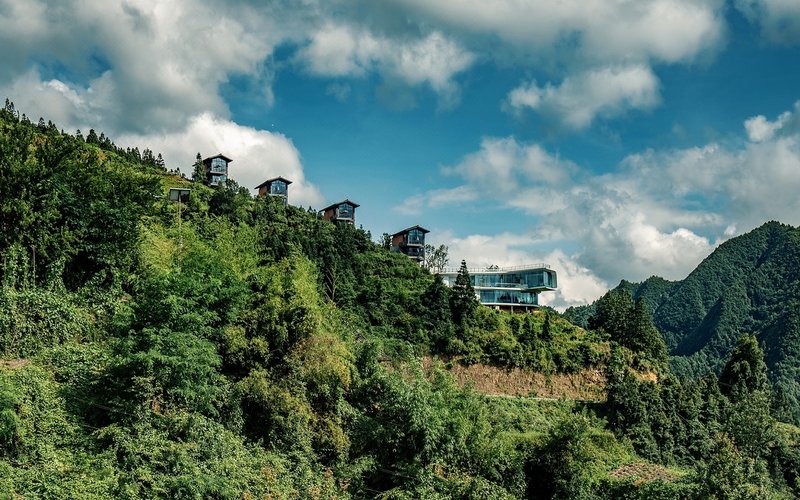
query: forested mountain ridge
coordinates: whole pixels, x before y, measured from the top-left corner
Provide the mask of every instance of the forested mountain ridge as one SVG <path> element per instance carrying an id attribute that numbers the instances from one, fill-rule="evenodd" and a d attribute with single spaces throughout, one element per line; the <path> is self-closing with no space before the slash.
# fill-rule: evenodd
<path id="1" fill-rule="evenodd" d="M 663 335 L 672 356 L 673 369 L 681 376 L 700 377 L 710 371 L 719 373 L 741 335 L 747 333 L 754 334 L 764 349 L 771 380 L 776 391 L 776 403 L 787 417 L 800 422 L 800 331 L 798 327 L 798 305 L 800 301 L 800 229 L 772 221 L 745 234 L 724 242 L 683 280 L 671 282 L 654 276 L 639 284 L 623 281 L 616 289 L 629 291 L 634 299 L 642 299 L 651 311 L 654 323 Z M 568 311 L 567 316 L 587 325 L 593 307 Z"/>
<path id="2" fill-rule="evenodd" d="M 621 300 L 603 308 L 592 331 L 574 325 L 552 310 L 516 316 L 479 307 L 468 284 L 448 289 L 441 280 L 402 255 L 389 252 L 359 228 L 325 222 L 315 213 L 268 198 L 255 198 L 235 184 L 211 188 L 166 171 L 153 152 L 118 148 L 102 134 L 70 135 L 43 121 L 33 124 L 8 104 L 0 112 L 0 357 L 0 498 L 726 498 L 735 493 L 748 498 L 790 498 L 800 492 L 797 428 L 777 423 L 770 413 L 763 354 L 749 336 L 741 339 L 720 377 L 684 384 L 669 373 L 663 344 L 643 303 Z M 544 377 L 590 369 L 607 373 L 607 401 L 594 403 L 490 397 L 456 386 L 446 365 L 479 363 L 534 371 Z M 181 215 L 164 194 L 174 185 L 192 188 Z"/>

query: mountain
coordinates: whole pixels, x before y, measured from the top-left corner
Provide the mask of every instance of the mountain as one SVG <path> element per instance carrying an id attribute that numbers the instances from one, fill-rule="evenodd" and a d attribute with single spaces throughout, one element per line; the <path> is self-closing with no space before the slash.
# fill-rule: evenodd
<path id="1" fill-rule="evenodd" d="M 747 333 L 755 335 L 764 350 L 771 380 L 781 406 L 796 422 L 800 417 L 800 310 L 800 229 L 771 220 L 752 231 L 724 242 L 683 280 L 671 282 L 658 277 L 651 277 L 641 283 L 621 282 L 616 289 L 629 291 L 634 299 L 642 298 L 651 312 L 655 325 L 663 335 L 672 358 L 673 369 L 679 376 L 698 377 L 710 371 L 719 373 L 741 335 Z M 580 323 L 593 314 L 593 306 L 569 310 L 566 315 Z"/>

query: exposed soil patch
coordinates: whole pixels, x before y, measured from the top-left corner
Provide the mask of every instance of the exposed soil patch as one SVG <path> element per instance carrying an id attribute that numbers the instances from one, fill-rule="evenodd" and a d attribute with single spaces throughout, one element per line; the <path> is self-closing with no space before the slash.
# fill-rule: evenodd
<path id="1" fill-rule="evenodd" d="M 31 362 L 27 359 L 13 359 L 11 360 L 0 360 L 0 367 L 4 368 L 17 369 L 27 365 Z"/>
<path id="2" fill-rule="evenodd" d="M 476 391 L 487 395 L 528 396 L 546 398 L 593 401 L 605 401 L 606 376 L 603 370 L 598 368 L 586 369 L 574 374 L 544 374 L 518 368 L 505 368 L 481 364 L 464 366 L 453 360 L 446 366 L 459 386 L 471 385 Z M 436 358 L 424 357 L 423 362 L 424 369 L 429 369 Z"/>
<path id="3" fill-rule="evenodd" d="M 660 465 L 645 463 L 634 463 L 621 466 L 610 473 L 609 476 L 619 479 L 632 479 L 636 482 L 649 482 L 658 480 L 666 482 L 674 481 L 678 476 L 676 473 Z"/>

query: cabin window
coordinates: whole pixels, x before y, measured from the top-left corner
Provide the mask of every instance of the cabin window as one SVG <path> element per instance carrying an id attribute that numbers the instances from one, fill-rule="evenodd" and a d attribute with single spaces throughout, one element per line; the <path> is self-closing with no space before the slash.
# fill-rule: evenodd
<path id="1" fill-rule="evenodd" d="M 276 195 L 285 195 L 287 191 L 287 186 L 285 182 L 279 181 L 275 181 L 271 183 L 270 189 L 270 193 Z"/>
<path id="2" fill-rule="evenodd" d="M 344 219 L 349 219 L 353 218 L 353 207 L 348 204 L 339 204 L 337 212 L 337 217 Z"/>
<path id="3" fill-rule="evenodd" d="M 213 158 L 211 161 L 211 172 L 225 172 L 227 168 L 227 163 L 224 159 L 220 158 Z"/>
<path id="4" fill-rule="evenodd" d="M 416 245 L 420 245 L 424 244 L 424 233 L 418 229 L 414 229 L 408 232 L 408 244 Z"/>

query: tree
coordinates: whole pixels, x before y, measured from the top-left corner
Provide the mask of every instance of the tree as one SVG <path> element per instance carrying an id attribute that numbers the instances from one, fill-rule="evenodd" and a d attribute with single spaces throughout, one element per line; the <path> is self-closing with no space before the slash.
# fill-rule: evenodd
<path id="1" fill-rule="evenodd" d="M 775 437 L 774 420 L 770 414 L 770 391 L 767 380 L 767 372 L 763 354 L 754 336 L 745 334 L 740 339 L 729 360 L 721 373 L 719 382 L 722 393 L 727 396 L 731 404 L 726 414 L 725 428 L 735 444 L 746 455 L 754 459 L 766 455 L 769 449 L 768 445 Z"/>
<path id="2" fill-rule="evenodd" d="M 205 180 L 205 171 L 203 163 L 201 154 L 198 152 L 196 155 L 196 159 L 193 165 L 192 176 L 192 180 L 196 182 L 201 182 Z"/>
<path id="3" fill-rule="evenodd" d="M 420 316 L 422 327 L 428 332 L 428 337 L 435 350 L 443 350 L 448 340 L 452 335 L 452 316 L 449 301 L 449 295 L 450 291 L 447 286 L 443 283 L 441 276 L 435 275 L 433 280 L 429 286 L 422 295 L 421 300 L 422 310 Z"/>
<path id="4" fill-rule="evenodd" d="M 751 335 L 744 335 L 739 340 L 737 345 L 719 377 L 719 382 L 722 393 L 729 397 L 734 402 L 756 391 L 768 391 L 766 368 L 763 352 L 758 345 L 756 338 Z"/>
<path id="5" fill-rule="evenodd" d="M 648 310 L 643 300 L 640 298 L 636 302 L 629 314 L 627 319 L 623 336 L 620 340 L 621 344 L 636 352 L 642 353 L 646 358 L 657 363 L 661 366 L 665 365 L 667 361 L 667 357 L 666 346 L 662 337 L 654 325 Z"/>
<path id="6" fill-rule="evenodd" d="M 541 336 L 542 340 L 548 341 L 552 340 L 552 331 L 551 318 L 550 311 L 546 311 L 544 323 L 543 324 Z"/>
<path id="7" fill-rule="evenodd" d="M 450 306 L 453 317 L 453 321 L 455 324 L 463 327 L 474 319 L 477 310 L 478 304 L 471 278 L 465 260 L 462 260 L 450 297 Z"/>
<path id="8" fill-rule="evenodd" d="M 591 329 L 602 330 L 613 339 L 618 341 L 624 334 L 630 311 L 634 305 L 630 293 L 626 290 L 611 290 L 598 300 L 596 304 L 596 313 L 589 318 L 588 322 Z"/>
<path id="9" fill-rule="evenodd" d="M 429 271 L 434 274 L 441 274 L 447 266 L 448 260 L 448 247 L 442 244 L 438 248 L 426 243 L 425 248 L 425 259 L 422 265 Z"/>
<path id="10" fill-rule="evenodd" d="M 390 250 L 391 248 L 391 237 L 392 236 L 387 233 L 383 233 L 381 237 L 381 247 L 385 249 L 386 250 Z"/>

